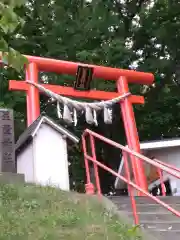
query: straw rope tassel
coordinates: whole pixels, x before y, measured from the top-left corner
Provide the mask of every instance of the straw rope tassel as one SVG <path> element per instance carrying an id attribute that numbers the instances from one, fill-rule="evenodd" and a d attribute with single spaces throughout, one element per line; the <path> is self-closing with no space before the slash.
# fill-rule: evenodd
<path id="1" fill-rule="evenodd" d="M 89 124 L 93 124 L 94 122 L 94 120 L 92 110 L 90 107 L 86 106 L 85 113 L 85 118 L 87 123 Z"/>
<path id="2" fill-rule="evenodd" d="M 62 117 L 62 115 L 59 102 L 57 102 L 57 115 L 60 120 Z"/>
<path id="3" fill-rule="evenodd" d="M 64 107 L 63 116 L 63 120 L 68 124 L 72 124 L 73 120 L 71 114 L 71 112 L 68 106 L 68 105 L 65 104 Z"/>
<path id="4" fill-rule="evenodd" d="M 110 109 L 106 107 L 105 106 L 103 110 L 104 112 L 104 123 L 107 124 L 112 124 L 112 109 Z"/>

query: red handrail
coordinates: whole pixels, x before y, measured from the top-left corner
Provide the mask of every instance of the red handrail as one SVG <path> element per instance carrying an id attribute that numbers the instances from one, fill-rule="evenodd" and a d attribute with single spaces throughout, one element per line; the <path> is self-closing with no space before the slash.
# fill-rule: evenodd
<path id="1" fill-rule="evenodd" d="M 94 167 L 95 171 L 95 177 L 97 192 L 100 197 L 102 195 L 98 171 L 98 166 L 105 170 L 109 172 L 113 175 L 119 178 L 126 183 L 127 183 L 130 196 L 131 200 L 135 224 L 139 224 L 139 220 L 137 212 L 135 199 L 132 190 L 134 188 L 146 196 L 150 198 L 165 208 L 176 216 L 180 217 L 180 212 L 176 210 L 158 198 L 152 195 L 148 192 L 144 190 L 130 180 L 130 174 L 129 165 L 128 161 L 127 154 L 131 154 L 148 163 L 156 167 L 161 175 L 161 179 L 160 180 L 162 184 L 162 170 L 180 179 L 180 170 L 169 164 L 165 164 L 158 160 L 157 159 L 153 160 L 146 157 L 141 154 L 134 151 L 122 145 L 102 136 L 86 128 L 82 136 L 82 141 L 84 153 L 85 166 L 86 170 L 86 175 L 87 179 L 86 190 L 87 194 L 93 194 L 94 192 L 93 184 L 91 183 L 88 160 L 89 161 L 93 162 Z M 94 137 L 95 137 L 117 148 L 122 150 L 126 174 L 126 178 L 113 170 L 97 160 L 95 150 Z M 90 143 L 92 152 L 92 156 L 88 156 L 86 145 L 86 137 L 88 134 L 90 137 Z M 164 189 L 161 184 L 163 194 L 165 196 Z"/>
<path id="2" fill-rule="evenodd" d="M 100 135 L 88 129 L 86 129 L 83 134 L 82 136 L 83 138 L 88 134 L 93 136 L 107 143 L 128 153 L 135 156 L 144 161 L 158 168 L 160 168 L 164 171 L 174 176 L 175 177 L 180 178 L 180 174 L 178 174 L 175 170 L 171 169 L 168 169 L 171 167 L 168 167 L 162 164 L 157 161 L 151 159 L 145 156 L 130 149 L 129 148 L 122 145 Z"/>
<path id="3" fill-rule="evenodd" d="M 159 168 L 157 168 L 158 173 L 160 181 L 160 184 L 162 192 L 162 196 L 166 196 L 165 185 L 163 181 L 163 171 Z"/>
<path id="4" fill-rule="evenodd" d="M 163 162 L 155 158 L 153 160 L 169 168 L 173 170 L 175 170 L 175 171 L 180 173 L 180 168 L 178 168 L 174 166 Z"/>

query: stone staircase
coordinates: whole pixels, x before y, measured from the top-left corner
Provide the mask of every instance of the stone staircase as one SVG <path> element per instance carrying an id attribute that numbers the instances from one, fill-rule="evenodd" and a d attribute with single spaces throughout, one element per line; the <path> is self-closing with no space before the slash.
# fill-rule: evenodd
<path id="1" fill-rule="evenodd" d="M 148 232 L 159 240 L 179 240 L 180 238 L 180 218 L 179 218 L 161 206 L 150 199 L 145 197 L 135 197 L 137 206 L 137 211 L 139 216 L 140 222 L 141 227 L 145 229 Z M 119 196 L 110 196 L 112 197 L 108 197 L 117 207 L 119 211 L 124 213 L 133 220 L 133 215 L 132 211 L 131 202 L 129 197 Z M 171 196 L 166 196 L 168 197 L 160 197 L 160 199 L 171 206 L 175 209 L 180 211 L 180 196 L 175 197 Z"/>

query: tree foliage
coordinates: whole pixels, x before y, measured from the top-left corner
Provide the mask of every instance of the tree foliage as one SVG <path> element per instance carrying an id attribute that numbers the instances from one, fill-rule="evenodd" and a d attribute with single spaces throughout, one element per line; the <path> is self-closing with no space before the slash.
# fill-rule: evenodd
<path id="1" fill-rule="evenodd" d="M 21 7 L 24 3 L 26 1 L 22 0 L 11 0 L 7 1 L 5 0 L 0 2 L 0 47 L 1 57 L 2 61 L 10 67 L 12 67 L 17 70 L 20 71 L 22 68 L 24 63 L 27 62 L 25 58 L 18 51 L 11 47 L 9 43 L 9 38 L 12 34 L 14 39 L 17 37 L 16 32 L 17 28 L 22 27 L 24 23 L 23 19 L 16 14 L 16 8 L 17 8 Z"/>

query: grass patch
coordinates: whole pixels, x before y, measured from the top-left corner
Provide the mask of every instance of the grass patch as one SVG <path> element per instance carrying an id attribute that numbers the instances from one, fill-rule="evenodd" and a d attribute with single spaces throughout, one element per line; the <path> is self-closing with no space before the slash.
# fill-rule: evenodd
<path id="1" fill-rule="evenodd" d="M 6 185 L 0 184 L 0 240 L 19 240 L 23 239 L 34 240 L 57 240 L 61 239 L 68 240 L 115 240 L 125 240 L 136 239 L 141 240 L 142 238 L 139 233 L 135 232 L 132 236 L 128 230 L 132 227 L 119 220 L 119 218 L 108 213 L 106 209 L 93 197 L 89 197 L 85 195 L 69 192 L 64 192 L 54 188 L 48 187 L 43 187 L 31 185 Z"/>

